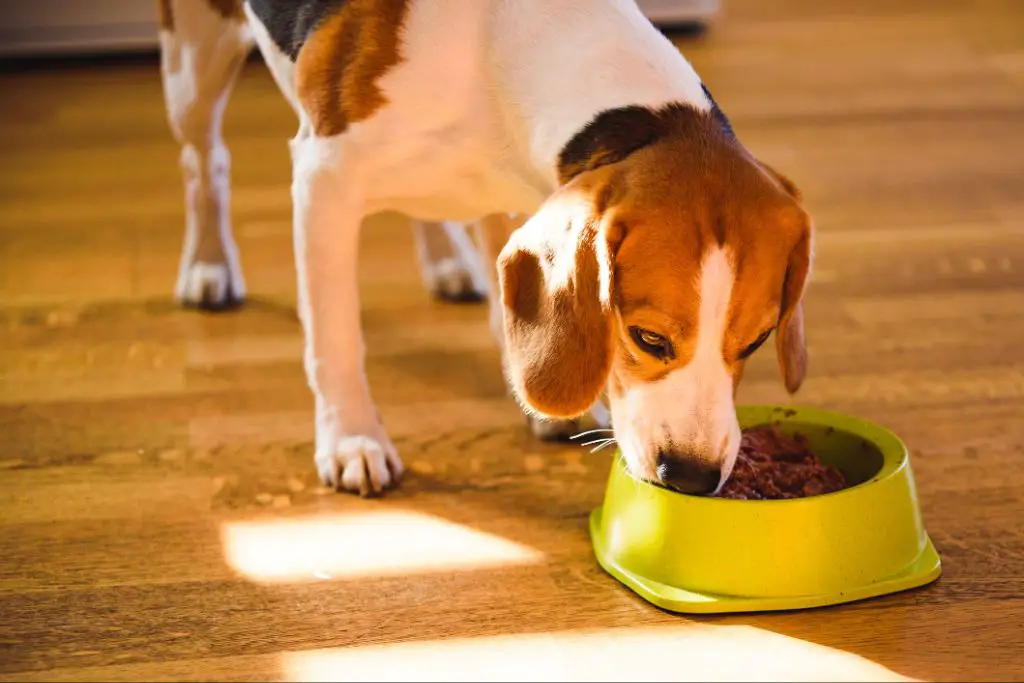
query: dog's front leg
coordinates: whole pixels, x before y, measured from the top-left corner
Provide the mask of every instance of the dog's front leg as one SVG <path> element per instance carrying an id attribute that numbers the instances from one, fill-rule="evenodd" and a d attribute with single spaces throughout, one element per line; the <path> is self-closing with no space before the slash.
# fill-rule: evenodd
<path id="1" fill-rule="evenodd" d="M 305 334 L 305 369 L 315 400 L 316 439 L 315 462 L 325 484 L 366 495 L 378 493 L 398 482 L 403 466 L 383 427 L 370 392 L 365 371 L 365 347 L 361 327 L 357 269 L 359 235 L 363 214 L 359 179 L 341 153 L 336 140 L 325 140 L 302 134 L 292 144 L 294 163 L 293 187 L 295 251 L 298 281 L 298 303 Z"/>

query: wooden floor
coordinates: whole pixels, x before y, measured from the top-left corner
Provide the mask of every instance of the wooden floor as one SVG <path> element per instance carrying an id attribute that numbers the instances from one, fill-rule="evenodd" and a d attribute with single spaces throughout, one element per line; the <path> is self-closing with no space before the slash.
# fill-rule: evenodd
<path id="1" fill-rule="evenodd" d="M 290 680 L 492 676 L 822 680 L 904 676 L 934 680 L 1021 680 L 1024 674 L 1024 2 L 936 0 L 725 0 L 726 13 L 709 36 L 679 41 L 753 152 L 791 174 L 805 191 L 819 228 L 817 268 L 807 304 L 812 373 L 797 400 L 881 420 L 909 442 L 927 527 L 944 560 L 944 577 L 926 589 L 841 607 L 790 613 L 686 619 L 648 606 L 597 568 L 586 532 L 587 514 L 600 502 L 610 457 L 533 441 L 504 390 L 483 307 L 433 304 L 418 282 L 407 224 L 382 216 L 367 230 L 362 265 L 371 380 L 382 414 L 411 471 L 402 489 L 382 500 L 362 500 L 319 489 L 311 459 L 311 402 L 302 373 L 289 229 L 288 150 L 295 122 L 259 61 L 246 68 L 228 113 L 228 138 L 234 154 L 234 215 L 252 300 L 241 312 L 213 316 L 178 310 L 170 299 L 183 219 L 177 149 L 166 130 L 157 67 L 152 61 L 0 73 L 0 330 L 0 680 Z M 770 353 L 749 364 L 742 401 L 786 401 Z"/>

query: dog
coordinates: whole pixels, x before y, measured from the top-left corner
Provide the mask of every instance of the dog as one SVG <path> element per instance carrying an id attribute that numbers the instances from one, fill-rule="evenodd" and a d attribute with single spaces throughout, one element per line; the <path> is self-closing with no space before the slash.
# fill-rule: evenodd
<path id="1" fill-rule="evenodd" d="M 230 222 L 230 155 L 221 135 L 222 117 L 235 76 L 255 44 L 300 123 L 290 144 L 299 313 L 305 338 L 304 368 L 315 402 L 315 462 L 322 480 L 338 489 L 374 495 L 398 483 L 403 463 L 381 424 L 365 373 L 357 277 L 357 246 L 363 217 L 388 209 L 411 216 L 426 280 L 439 297 L 487 297 L 508 385 L 541 437 L 563 436 L 588 411 L 603 420 L 605 397 L 623 457 L 633 476 L 689 494 L 713 494 L 728 477 L 738 454 L 740 435 L 734 403 L 746 360 L 773 334 L 785 388 L 795 394 L 805 377 L 807 364 L 802 301 L 813 255 L 813 224 L 796 184 L 748 151 L 689 62 L 630 0 L 161 0 L 161 71 L 170 129 L 181 145 L 187 227 L 176 293 L 183 304 L 215 309 L 238 304 L 247 292 Z"/>

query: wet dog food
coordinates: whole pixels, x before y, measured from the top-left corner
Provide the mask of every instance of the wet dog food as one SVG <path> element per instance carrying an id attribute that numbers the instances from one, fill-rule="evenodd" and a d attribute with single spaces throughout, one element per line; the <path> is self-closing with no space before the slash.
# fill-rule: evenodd
<path id="1" fill-rule="evenodd" d="M 810 451 L 805 437 L 799 434 L 787 435 L 775 426 L 763 426 L 744 430 L 738 458 L 730 477 L 716 496 L 723 498 L 754 500 L 788 499 L 812 496 L 838 491 L 846 487 L 845 477 L 839 469 L 821 462 L 819 458 Z"/>

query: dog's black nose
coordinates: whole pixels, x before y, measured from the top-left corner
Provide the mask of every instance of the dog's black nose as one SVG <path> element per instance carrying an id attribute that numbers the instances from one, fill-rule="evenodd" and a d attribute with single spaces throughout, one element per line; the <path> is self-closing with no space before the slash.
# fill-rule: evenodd
<path id="1" fill-rule="evenodd" d="M 660 451 L 657 460 L 657 473 L 662 482 L 667 486 L 681 493 L 696 495 L 701 495 L 711 493 L 718 487 L 721 476 L 721 472 L 718 466 L 708 464 L 694 457 Z"/>

